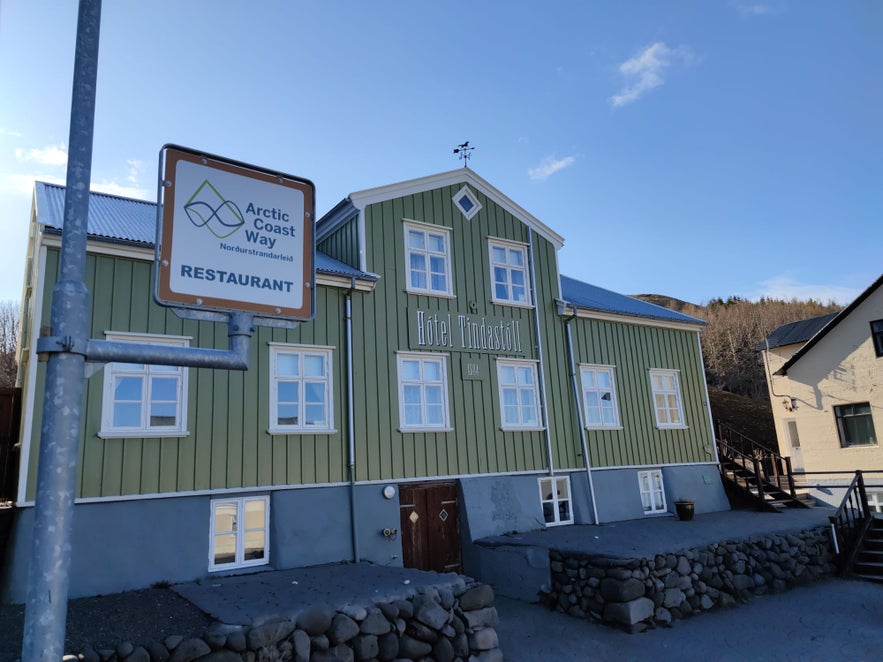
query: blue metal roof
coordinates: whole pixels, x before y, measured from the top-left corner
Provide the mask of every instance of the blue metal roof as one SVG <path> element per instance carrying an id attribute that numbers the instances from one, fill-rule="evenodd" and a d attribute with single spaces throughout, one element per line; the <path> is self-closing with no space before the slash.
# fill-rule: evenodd
<path id="1" fill-rule="evenodd" d="M 157 217 L 157 203 L 116 196 L 92 191 L 90 195 L 87 228 L 88 235 L 92 238 L 109 242 L 151 248 L 155 245 Z M 53 232 L 60 233 L 63 227 L 63 216 L 65 187 L 43 182 L 35 182 L 36 204 L 36 220 Z M 363 272 L 335 259 L 317 250 L 316 255 L 316 270 L 321 273 L 370 280 L 378 280 L 376 275 Z"/>
<path id="2" fill-rule="evenodd" d="M 614 314 L 665 321 L 699 325 L 704 325 L 705 321 L 666 308 L 608 290 L 561 275 L 561 282 L 563 299 L 569 304 L 573 304 L 576 308 Z"/>

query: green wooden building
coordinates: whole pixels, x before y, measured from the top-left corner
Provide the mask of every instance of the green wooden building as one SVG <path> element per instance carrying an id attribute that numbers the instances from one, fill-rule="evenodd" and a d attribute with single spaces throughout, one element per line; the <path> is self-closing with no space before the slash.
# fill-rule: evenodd
<path id="1" fill-rule="evenodd" d="M 70 595 L 97 594 L 221 574 L 337 562 L 367 562 L 482 575 L 484 565 L 473 541 L 486 536 L 545 527 L 671 515 L 675 498 L 692 498 L 699 513 L 728 508 L 718 474 L 699 340 L 700 320 L 559 275 L 557 257 L 564 239 L 471 170 L 463 169 L 353 193 L 317 222 L 316 318 L 293 329 L 260 327 L 252 339 L 249 371 L 243 372 L 129 364 L 90 365 L 81 442 Z M 156 204 L 93 193 L 90 202 L 87 285 L 92 295 L 92 337 L 197 347 L 226 348 L 226 325 L 182 319 L 152 301 Z M 64 188 L 36 183 L 23 302 L 19 381 L 23 389 L 22 452 L 15 528 L 0 579 L 3 599 L 23 602 L 32 525 L 45 365 L 35 353 L 35 338 L 46 335 L 52 287 L 58 274 Z"/>

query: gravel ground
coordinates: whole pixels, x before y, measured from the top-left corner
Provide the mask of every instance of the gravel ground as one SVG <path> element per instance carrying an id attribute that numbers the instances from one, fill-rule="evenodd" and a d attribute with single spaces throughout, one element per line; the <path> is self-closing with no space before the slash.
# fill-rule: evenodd
<path id="1" fill-rule="evenodd" d="M 196 607 L 169 589 L 153 588 L 136 591 L 71 600 L 68 607 L 65 652 L 79 651 L 87 643 L 97 648 L 113 648 L 126 640 L 138 645 L 160 640 L 172 634 L 187 636 L 202 634 L 213 620 Z M 24 618 L 24 605 L 0 605 L 0 662 L 16 662 L 20 659 Z"/>

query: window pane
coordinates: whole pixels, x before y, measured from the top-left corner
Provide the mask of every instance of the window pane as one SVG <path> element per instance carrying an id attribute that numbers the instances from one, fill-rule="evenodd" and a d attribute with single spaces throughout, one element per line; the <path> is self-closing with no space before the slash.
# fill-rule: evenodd
<path id="1" fill-rule="evenodd" d="M 437 386 L 426 386 L 424 391 L 426 403 L 431 404 L 440 404 L 442 401 L 442 389 Z"/>
<path id="2" fill-rule="evenodd" d="M 233 503 L 220 503 L 215 505 L 215 532 L 219 533 L 236 531 L 237 504 Z"/>
<path id="3" fill-rule="evenodd" d="M 277 356 L 277 374 L 281 376 L 299 376 L 299 357 L 296 355 L 279 353 Z"/>
<path id="4" fill-rule="evenodd" d="M 423 365 L 424 372 L 423 376 L 426 381 L 441 381 L 441 363 L 434 361 L 425 361 Z"/>
<path id="5" fill-rule="evenodd" d="M 464 211 L 468 213 L 474 206 L 474 205 L 471 201 L 468 196 L 464 195 L 458 199 L 458 203 Z"/>
<path id="6" fill-rule="evenodd" d="M 177 401 L 177 396 L 178 378 L 162 377 L 164 378 L 153 377 L 151 380 L 151 396 L 153 400 L 173 401 Z"/>
<path id="7" fill-rule="evenodd" d="M 414 360 L 406 360 L 401 362 L 402 376 L 403 379 L 409 381 L 416 381 L 420 379 L 420 373 L 419 362 Z"/>
<path id="8" fill-rule="evenodd" d="M 305 401 L 308 403 L 325 403 L 325 383 L 305 383 Z"/>
<path id="9" fill-rule="evenodd" d="M 507 293 L 507 288 L 505 284 L 497 284 L 495 287 L 495 297 L 500 300 L 507 299 L 508 291 Z"/>
<path id="10" fill-rule="evenodd" d="M 497 246 L 492 246 L 492 258 L 495 263 L 506 263 L 506 252 L 505 248 Z"/>
<path id="11" fill-rule="evenodd" d="M 277 401 L 280 403 L 295 403 L 299 402 L 299 396 L 300 382 L 277 382 Z"/>
<path id="12" fill-rule="evenodd" d="M 515 367 L 509 365 L 505 365 L 500 368 L 500 380 L 502 384 L 512 385 L 516 383 L 515 374 Z"/>
<path id="13" fill-rule="evenodd" d="M 403 389 L 404 402 L 408 404 L 417 404 L 421 403 L 421 390 L 419 386 L 410 385 L 406 385 Z"/>
<path id="14" fill-rule="evenodd" d="M 150 427 L 172 427 L 176 426 L 177 420 L 177 407 L 176 403 L 155 403 L 151 405 L 150 416 Z"/>
<path id="15" fill-rule="evenodd" d="M 250 499 L 245 502 L 245 528 L 250 529 L 263 528 L 265 523 L 265 508 L 266 504 L 263 499 Z"/>
<path id="16" fill-rule="evenodd" d="M 116 380 L 114 392 L 114 400 L 141 400 L 142 396 L 142 389 L 143 379 L 139 377 L 121 377 Z"/>
<path id="17" fill-rule="evenodd" d="M 525 280 L 524 271 L 514 270 L 510 273 L 512 285 L 521 287 L 525 285 Z"/>
<path id="18" fill-rule="evenodd" d="M 443 253 L 445 250 L 445 243 L 443 235 L 433 234 L 429 234 L 428 239 L 428 250 L 438 253 Z"/>
<path id="19" fill-rule="evenodd" d="M 534 380 L 533 379 L 533 368 L 523 367 L 519 369 L 519 376 L 518 374 L 519 383 L 523 385 L 532 385 Z"/>
<path id="20" fill-rule="evenodd" d="M 420 405 L 414 405 L 406 404 L 404 409 L 405 413 L 405 423 L 408 425 L 422 425 L 422 411 Z"/>
<path id="21" fill-rule="evenodd" d="M 607 389 L 611 388 L 611 376 L 609 372 L 605 371 L 599 371 L 597 374 L 599 387 Z"/>
<path id="22" fill-rule="evenodd" d="M 244 561 L 263 559 L 265 555 L 265 535 L 264 531 L 249 531 L 245 535 Z"/>
<path id="23" fill-rule="evenodd" d="M 508 282 L 507 273 L 507 269 L 500 267 L 494 267 L 494 281 L 500 284 L 504 284 Z"/>
<path id="24" fill-rule="evenodd" d="M 443 274 L 433 274 L 431 277 L 431 289 L 436 292 L 447 292 L 446 276 Z"/>
<path id="25" fill-rule="evenodd" d="M 310 377 L 320 377 L 325 376 L 325 357 L 321 355 L 316 355 L 308 354 L 304 356 L 304 375 Z"/>
<path id="26" fill-rule="evenodd" d="M 325 409 L 324 405 L 307 405 L 305 408 L 305 424 L 309 426 L 326 426 Z"/>
<path id="27" fill-rule="evenodd" d="M 123 428 L 133 428 L 141 426 L 141 403 L 115 403 L 113 409 L 113 426 Z"/>
<path id="28" fill-rule="evenodd" d="M 213 560 L 215 565 L 230 564 L 235 563 L 236 537 L 232 534 L 225 534 L 221 535 L 216 535 L 214 539 L 214 556 Z"/>
<path id="29" fill-rule="evenodd" d="M 443 422 L 443 411 L 441 405 L 426 405 L 426 418 L 427 416 L 426 425 L 440 426 Z"/>
<path id="30" fill-rule="evenodd" d="M 298 411 L 298 405 L 280 405 L 278 408 L 277 424 L 282 426 L 293 425 L 297 425 L 299 420 Z"/>
<path id="31" fill-rule="evenodd" d="M 504 405 L 509 406 L 513 406 L 517 405 L 517 391 L 514 389 L 506 389 L 502 391 L 502 398 Z"/>
<path id="32" fill-rule="evenodd" d="M 408 235 L 409 247 L 414 249 L 423 250 L 425 249 L 425 237 L 423 233 L 418 231 L 413 230 L 409 230 Z"/>
<path id="33" fill-rule="evenodd" d="M 513 302 L 525 302 L 527 301 L 525 288 L 518 286 L 513 286 L 512 289 L 512 298 L 511 296 Z"/>

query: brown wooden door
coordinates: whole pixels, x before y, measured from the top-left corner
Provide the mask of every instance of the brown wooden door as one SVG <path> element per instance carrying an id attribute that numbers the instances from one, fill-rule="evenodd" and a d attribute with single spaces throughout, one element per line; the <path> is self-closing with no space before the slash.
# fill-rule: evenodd
<path id="1" fill-rule="evenodd" d="M 458 509 L 458 489 L 455 483 L 432 484 L 400 486 L 401 535 L 404 567 L 440 572 L 462 572 Z"/>

